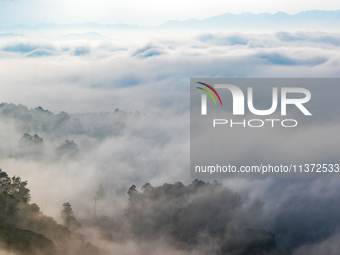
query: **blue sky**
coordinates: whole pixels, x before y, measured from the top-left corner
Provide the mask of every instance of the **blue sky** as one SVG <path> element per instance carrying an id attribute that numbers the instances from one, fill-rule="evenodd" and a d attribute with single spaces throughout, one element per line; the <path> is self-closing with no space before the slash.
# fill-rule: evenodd
<path id="1" fill-rule="evenodd" d="M 74 23 L 95 22 L 105 24 L 112 24 L 121 23 L 154 26 L 158 25 L 168 20 L 183 20 L 192 18 L 201 19 L 223 14 L 228 12 L 237 14 L 243 12 L 261 13 L 263 12 L 274 13 L 281 11 L 292 14 L 308 10 L 336 10 L 340 9 L 340 1 L 334 0 L 327 0 L 323 1 L 315 0 L 239 0 L 226 1 L 218 0 L 206 0 L 200 1 L 188 0 L 184 1 L 178 0 L 168 1 L 146 0 L 142 1 L 130 0 L 67 0 L 0 0 L 0 26 L 14 26 L 22 24 L 29 25 L 45 22 L 59 23 L 63 24 L 70 23 Z"/>

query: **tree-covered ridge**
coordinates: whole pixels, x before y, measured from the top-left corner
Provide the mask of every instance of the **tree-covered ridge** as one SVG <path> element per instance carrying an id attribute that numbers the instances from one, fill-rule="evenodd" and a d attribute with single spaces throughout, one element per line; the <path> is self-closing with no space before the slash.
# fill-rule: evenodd
<path id="1" fill-rule="evenodd" d="M 179 250 L 195 254 L 236 255 L 283 255 L 276 247 L 275 236 L 272 232 L 261 229 L 255 229 L 239 226 L 235 219 L 240 217 L 243 213 L 241 196 L 216 181 L 210 183 L 196 180 L 188 185 L 178 182 L 155 187 L 148 183 L 142 186 L 140 191 L 133 184 L 127 192 L 128 196 L 128 202 L 123 219 L 115 220 L 106 216 L 99 217 L 95 225 L 101 229 L 103 237 L 112 242 L 121 242 L 128 240 L 134 240 L 144 243 L 152 242 L 161 238 L 165 239 Z"/>
<path id="2" fill-rule="evenodd" d="M 83 224 L 77 219 L 69 202 L 64 203 L 61 212 L 64 225 L 58 224 L 54 219 L 43 214 L 38 205 L 29 203 L 30 199 L 30 191 L 27 187 L 27 181 L 22 181 L 20 177 L 11 177 L 0 169 L 0 249 L 13 252 L 20 255 L 73 255 L 77 254 L 86 255 L 93 255 L 106 254 L 85 240 L 85 236 L 81 232 L 82 227 L 90 228 L 101 233 L 101 239 L 106 242 L 114 244 L 132 241 L 139 243 L 151 243 L 156 240 L 163 239 L 176 250 L 186 252 L 199 251 L 194 254 L 237 255 L 276 255 L 283 254 L 276 249 L 275 235 L 269 231 L 261 229 L 240 228 L 235 220 L 242 213 L 242 197 L 216 181 L 210 183 L 197 180 L 188 185 L 178 182 L 155 187 L 148 183 L 142 186 L 140 191 L 133 184 L 127 192 L 128 198 L 124 215 L 116 219 L 102 215 L 85 219 Z M 104 197 L 105 191 L 101 185 L 98 190 L 98 197 Z"/>
<path id="3" fill-rule="evenodd" d="M 142 132 L 133 130 L 136 121 L 147 121 L 150 119 L 161 119 L 162 115 L 156 112 L 152 112 L 147 114 L 142 114 L 137 111 L 133 112 L 127 112 L 117 109 L 111 111 L 101 112 L 80 113 L 72 114 L 62 111 L 58 113 L 54 113 L 39 106 L 31 109 L 23 105 L 17 105 L 9 103 L 0 103 L 0 123 L 5 130 L 6 136 L 2 137 L 3 142 L 0 146 L 0 158 L 30 158 L 36 160 L 45 160 L 74 159 L 98 148 L 105 140 L 116 139 L 131 135 L 137 139 L 150 140 L 154 143 L 159 142 L 160 135 L 156 134 L 147 135 Z M 165 142 L 170 140 L 166 137 Z"/>
<path id="4" fill-rule="evenodd" d="M 19 123 L 23 132 L 29 134 L 47 134 L 53 136 L 56 132 L 58 136 L 69 135 L 85 135 L 100 140 L 110 136 L 117 136 L 121 134 L 126 127 L 124 122 L 125 118 L 132 117 L 136 118 L 141 117 L 147 117 L 158 118 L 163 116 L 160 113 L 156 112 L 151 112 L 147 114 L 142 114 L 137 111 L 133 112 L 125 112 L 117 108 L 111 111 L 96 113 L 86 113 L 70 114 L 64 111 L 62 111 L 56 114 L 48 110 L 43 109 L 41 106 L 31 109 L 21 104 L 17 105 L 10 103 L 0 103 L 0 117 L 14 119 Z"/>
<path id="5" fill-rule="evenodd" d="M 86 255 L 94 255 L 99 254 L 99 250 L 84 240 L 84 236 L 80 234 L 72 228 L 58 224 L 54 219 L 43 214 L 37 204 L 30 204 L 30 191 L 27 187 L 27 181 L 22 181 L 20 177 L 9 177 L 8 174 L 0 169 L 0 249 L 16 252 L 17 254 L 38 255 L 59 255 L 64 254 L 68 255 L 80 253 Z M 68 203 L 70 212 L 72 212 L 71 206 Z M 73 215 L 73 221 L 76 221 Z"/>
<path id="6" fill-rule="evenodd" d="M 50 159 L 54 160 L 76 158 L 79 152 L 86 152 L 94 148 L 107 138 L 118 137 L 122 135 L 126 129 L 125 118 L 135 116 L 136 113 L 127 113 L 117 109 L 111 112 L 72 114 L 62 111 L 56 114 L 39 106 L 35 108 L 31 109 L 23 105 L 17 105 L 9 103 L 0 103 L 0 123 L 6 128 L 7 136 L 3 138 L 3 142 L 0 146 L 0 158 L 31 158 L 35 160 L 43 160 Z"/>
<path id="7" fill-rule="evenodd" d="M 79 114 L 69 114 L 63 111 L 57 114 L 55 114 L 48 110 L 46 110 L 39 106 L 33 109 L 30 109 L 25 106 L 5 103 L 0 103 L 0 117 L 14 119 L 17 123 L 22 131 L 27 134 L 32 134 L 31 137 L 26 137 L 27 140 L 35 140 L 34 134 L 38 134 L 41 138 L 41 134 L 47 135 L 56 138 L 69 135 L 85 135 L 97 139 L 102 139 L 109 136 L 117 136 L 125 129 L 125 125 L 121 120 L 126 116 L 136 114 L 134 113 L 127 113 L 117 109 L 111 112 Z"/>

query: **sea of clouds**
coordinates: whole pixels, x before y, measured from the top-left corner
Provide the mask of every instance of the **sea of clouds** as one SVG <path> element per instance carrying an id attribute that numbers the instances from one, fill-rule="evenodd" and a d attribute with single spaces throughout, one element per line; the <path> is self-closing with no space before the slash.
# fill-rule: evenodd
<path id="1" fill-rule="evenodd" d="M 0 102 L 28 106 L 20 108 L 6 104 L 0 118 L 0 167 L 11 175 L 17 175 L 28 181 L 32 196 L 32 202 L 38 203 L 44 213 L 60 219 L 61 203 L 70 202 L 79 217 L 86 217 L 93 214 L 93 198 L 99 185 L 103 185 L 107 195 L 98 204 L 99 213 L 112 216 L 122 215 L 127 202 L 127 190 L 133 183 L 139 188 L 148 181 L 154 186 L 181 181 L 186 184 L 190 183 L 189 172 L 189 77 L 227 77 L 236 78 L 259 77 L 283 77 L 320 78 L 339 77 L 340 57 L 340 34 L 316 32 L 283 32 L 249 33 L 244 32 L 140 31 L 132 32 L 110 31 L 102 35 L 95 33 L 65 35 L 60 37 L 49 36 L 42 32 L 41 36 L 5 35 L 0 37 Z M 298 255 L 311 254 L 337 254 L 340 219 L 340 181 L 336 179 L 226 179 L 221 181 L 228 187 L 242 195 L 243 209 L 252 208 L 254 216 L 247 219 L 247 227 L 267 229 L 276 234 L 278 246 L 284 251 Z M 44 138 L 43 150 L 25 150 L 21 143 L 24 132 Z M 65 140 L 73 141 L 78 145 L 76 153 L 57 153 Z M 51 111 L 51 115 L 39 112 L 38 106 Z M 336 115 L 328 124 L 337 127 Z M 132 249 L 135 244 L 120 249 Z M 332 138 L 325 133 L 325 140 Z M 322 133 L 322 124 L 318 127 Z"/>

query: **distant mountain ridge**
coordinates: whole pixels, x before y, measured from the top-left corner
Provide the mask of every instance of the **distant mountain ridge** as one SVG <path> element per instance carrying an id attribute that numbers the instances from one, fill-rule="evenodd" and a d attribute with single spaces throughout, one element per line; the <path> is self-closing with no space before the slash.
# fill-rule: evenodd
<path id="1" fill-rule="evenodd" d="M 255 14 L 247 12 L 239 14 L 226 13 L 221 15 L 208 18 L 202 20 L 192 19 L 181 21 L 173 20 L 175 21 L 168 21 L 159 26 L 159 28 L 184 28 L 188 29 L 207 28 L 246 28 L 253 29 L 259 28 L 263 29 L 295 27 L 298 28 L 328 28 L 332 27 L 337 28 L 340 24 L 340 10 L 336 11 L 308 11 L 302 12 L 292 15 L 282 12 L 278 12 L 274 14 L 265 13 Z"/>
<path id="2" fill-rule="evenodd" d="M 202 20 L 190 19 L 182 21 L 176 20 L 170 20 L 158 26 L 151 27 L 145 26 L 125 24 L 102 24 L 90 22 L 79 24 L 67 24 L 45 23 L 40 23 L 32 26 L 24 25 L 2 28 L 9 31 L 14 29 L 35 30 L 50 30 L 67 29 L 80 30 L 85 29 L 93 31 L 106 29 L 129 30 L 154 29 L 237 29 L 241 28 L 246 29 L 274 29 L 295 28 L 299 29 L 308 28 L 317 29 L 338 28 L 340 25 L 340 10 L 334 11 L 328 11 L 310 10 L 291 15 L 283 12 L 278 12 L 274 14 L 266 13 L 255 14 L 248 12 L 237 14 L 227 13 L 217 16 L 210 17 Z"/>

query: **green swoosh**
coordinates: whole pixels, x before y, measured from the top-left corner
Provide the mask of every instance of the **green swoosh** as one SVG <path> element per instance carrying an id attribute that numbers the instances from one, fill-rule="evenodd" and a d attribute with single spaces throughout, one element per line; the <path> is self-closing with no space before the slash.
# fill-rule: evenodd
<path id="1" fill-rule="evenodd" d="M 198 87 L 197 88 L 202 90 L 209 94 L 213 100 L 215 104 L 216 106 L 217 104 L 213 96 L 208 90 Z"/>

